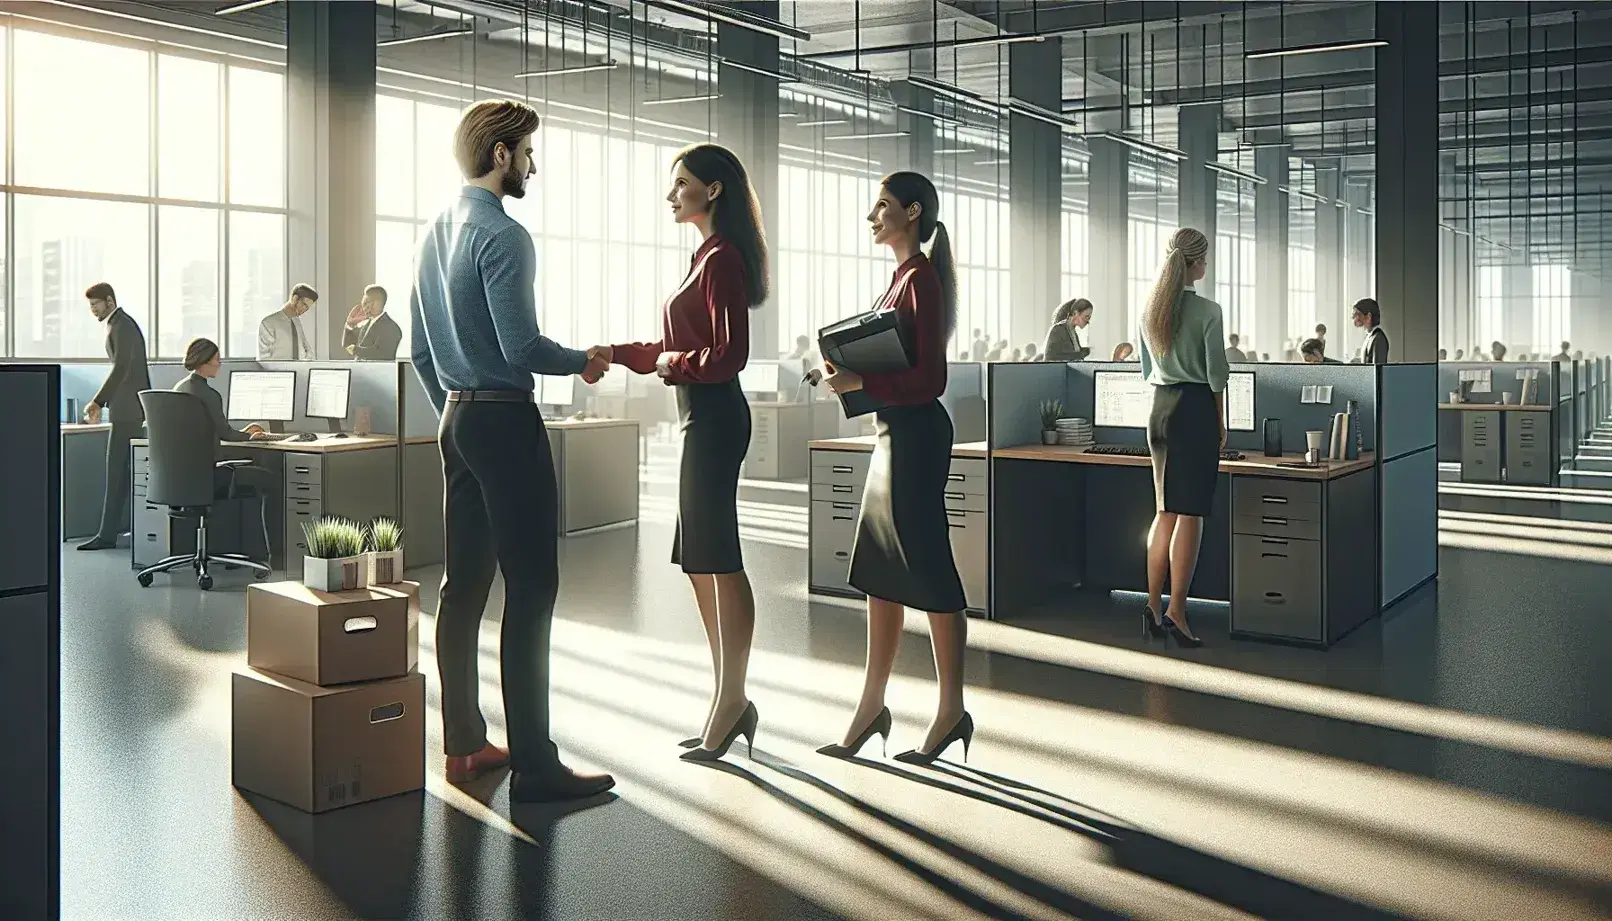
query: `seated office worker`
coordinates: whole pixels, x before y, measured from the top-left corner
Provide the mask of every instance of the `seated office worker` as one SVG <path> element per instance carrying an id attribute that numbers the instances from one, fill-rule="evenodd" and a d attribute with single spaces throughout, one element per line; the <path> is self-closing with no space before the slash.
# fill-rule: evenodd
<path id="1" fill-rule="evenodd" d="M 611 346 L 610 359 L 639 374 L 655 373 L 675 389 L 683 439 L 680 458 L 678 514 L 671 559 L 690 579 L 713 661 L 715 691 L 699 736 L 684 741 L 684 761 L 713 761 L 722 758 L 741 734 L 753 745 L 759 715 L 745 688 L 755 617 L 755 600 L 742 560 L 737 511 L 738 480 L 751 438 L 751 413 L 738 379 L 749 358 L 749 311 L 762 305 L 768 293 L 768 255 L 759 205 L 744 166 L 731 151 L 714 144 L 698 144 L 681 151 L 673 160 L 668 200 L 675 223 L 694 225 L 702 237 L 684 282 L 663 305 L 661 340 Z"/>
<path id="2" fill-rule="evenodd" d="M 238 442 L 274 439 L 258 423 L 251 423 L 243 430 L 234 429 L 226 418 L 222 396 L 208 383 L 219 374 L 221 365 L 220 352 L 217 344 L 206 338 L 197 338 L 188 345 L 182 365 L 189 373 L 174 386 L 172 390 L 196 396 L 205 406 L 219 442 Z M 226 496 L 235 482 L 236 471 L 215 467 L 215 496 Z"/>
<path id="3" fill-rule="evenodd" d="M 1325 341 L 1318 338 L 1311 338 L 1303 342 L 1300 347 L 1302 360 L 1306 363 L 1342 364 L 1338 360 L 1325 357 Z"/>
<path id="4" fill-rule="evenodd" d="M 1367 330 L 1360 347 L 1359 356 L 1360 363 L 1369 364 L 1387 364 L 1389 357 L 1389 343 L 1387 335 L 1380 327 L 1380 311 L 1377 302 L 1371 298 L 1362 298 L 1353 305 L 1353 321 L 1355 326 Z"/>
<path id="5" fill-rule="evenodd" d="M 1043 349 L 1044 361 L 1055 362 L 1082 361 L 1090 355 L 1090 348 L 1082 345 L 1079 331 L 1086 328 L 1091 321 L 1094 309 L 1092 303 L 1084 298 L 1074 298 L 1059 306 L 1053 315 L 1053 323 L 1046 336 Z"/>
<path id="6" fill-rule="evenodd" d="M 417 254 L 411 308 L 412 358 L 421 383 L 441 417 L 439 443 L 444 469 L 445 558 L 436 632 L 448 781 L 461 784 L 506 763 L 512 768 L 510 798 L 515 801 L 552 801 L 594 796 L 615 785 L 609 774 L 578 774 L 564 765 L 551 738 L 549 715 L 550 636 L 558 586 L 558 497 L 553 460 L 543 420 L 533 400 L 534 374 L 582 374 L 591 384 L 609 366 L 608 349 L 573 350 L 546 338 L 538 329 L 534 291 L 537 262 L 532 237 L 503 208 L 504 197 L 524 198 L 527 180 L 535 171 L 532 140 L 540 119 L 532 107 L 512 100 L 487 100 L 466 108 L 453 137 L 453 151 L 466 183 L 459 197 L 429 225 Z M 506 579 L 500 655 L 508 752 L 489 743 L 479 704 L 479 631 L 496 568 Z"/>
<path id="7" fill-rule="evenodd" d="M 293 288 L 287 301 L 281 309 L 270 314 L 261 321 L 259 327 L 258 360 L 312 360 L 315 356 L 301 318 L 312 309 L 319 299 L 317 291 L 307 284 L 297 284 Z"/>
<path id="8" fill-rule="evenodd" d="M 83 550 L 113 549 L 122 530 L 131 491 L 131 440 L 143 436 L 144 416 L 138 393 L 150 388 L 145 339 L 137 322 L 118 306 L 115 292 L 110 284 L 103 282 L 90 286 L 85 293 L 92 315 L 106 324 L 106 352 L 113 365 L 102 385 L 85 409 L 85 419 L 98 424 L 104 407 L 111 426 L 107 448 L 102 517 L 97 534 L 76 549 Z"/>
<path id="9" fill-rule="evenodd" d="M 1218 474 L 1219 453 L 1225 446 L 1224 392 L 1230 374 L 1223 339 L 1223 317 L 1220 305 L 1197 294 L 1189 285 L 1206 275 L 1209 242 L 1199 230 L 1182 227 L 1169 239 L 1159 277 L 1145 305 L 1139 337 L 1143 378 L 1154 387 L 1147 434 L 1154 475 L 1156 515 L 1149 534 L 1147 560 L 1147 611 L 1143 614 L 1145 633 L 1158 637 L 1173 637 L 1186 648 L 1203 645 L 1187 626 L 1187 599 L 1198 557 L 1203 521 L 1212 509 Z M 1165 581 L 1170 584 L 1168 610 L 1160 614 Z"/>
<path id="10" fill-rule="evenodd" d="M 389 298 L 386 290 L 379 285 L 370 285 L 365 290 L 359 304 L 349 311 L 343 333 L 344 350 L 355 359 L 363 361 L 395 361 L 402 337 L 401 327 L 384 311 Z"/>
<path id="11" fill-rule="evenodd" d="M 947 383 L 946 345 L 956 317 L 956 280 L 948 233 L 939 220 L 939 197 L 930 179 L 916 172 L 898 172 L 885 177 L 868 219 L 875 244 L 889 247 L 898 265 L 877 309 L 894 311 L 916 351 L 912 368 L 864 376 L 830 366 L 826 382 L 837 394 L 862 390 L 884 406 L 876 413 L 875 446 L 870 461 L 850 566 L 849 583 L 867 595 L 868 635 L 865 676 L 860 702 L 840 743 L 819 748 L 820 754 L 850 758 L 876 733 L 888 741 L 893 719 L 884 698 L 908 607 L 928 612 L 940 693 L 936 713 L 920 746 L 895 757 L 911 764 L 930 764 L 954 742 L 961 741 L 966 755 L 975 724 L 963 705 L 963 668 L 967 634 L 966 601 L 951 549 L 944 494 L 950 467 L 953 426 L 939 399 Z M 919 244 L 934 239 L 927 256 Z"/>

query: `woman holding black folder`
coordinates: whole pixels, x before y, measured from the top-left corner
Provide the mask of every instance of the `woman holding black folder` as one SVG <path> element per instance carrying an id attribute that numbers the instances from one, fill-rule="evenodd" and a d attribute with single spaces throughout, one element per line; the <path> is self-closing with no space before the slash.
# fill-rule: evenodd
<path id="1" fill-rule="evenodd" d="M 966 642 L 965 598 L 951 551 L 944 494 L 954 429 L 938 399 L 947 385 L 946 345 L 955 323 L 956 283 L 948 235 L 939 218 L 938 194 L 929 179 L 915 172 L 897 172 L 885 178 L 868 219 L 875 243 L 890 247 L 898 266 L 877 310 L 892 310 L 915 357 L 910 369 L 863 375 L 829 365 L 826 383 L 838 394 L 862 391 L 883 407 L 877 410 L 876 441 L 865 486 L 849 577 L 850 584 L 867 594 L 868 644 L 863 695 L 841 742 L 818 750 L 833 757 L 853 757 L 875 733 L 888 741 L 892 720 L 884 698 L 908 607 L 929 612 L 932 643 L 940 689 L 938 709 L 921 746 L 896 756 L 905 763 L 931 764 L 952 742 L 962 741 L 966 758 L 974 725 L 963 704 L 963 659 Z M 928 256 L 919 245 L 933 239 Z"/>
<path id="2" fill-rule="evenodd" d="M 746 694 L 746 678 L 755 618 L 754 596 L 742 562 L 736 510 L 738 478 L 750 439 L 752 417 L 737 377 L 748 360 L 748 311 L 760 306 L 768 294 L 768 255 L 759 205 L 744 167 L 732 152 L 715 144 L 698 144 L 681 151 L 674 160 L 669 201 L 674 221 L 694 225 L 703 236 L 682 286 L 664 303 L 661 340 L 612 346 L 611 360 L 641 374 L 655 373 L 675 388 L 683 435 L 679 485 L 679 512 L 671 559 L 690 579 L 711 652 L 715 674 L 715 692 L 701 736 L 683 741 L 685 761 L 711 761 L 721 758 L 741 734 L 753 743 L 759 716 Z"/>

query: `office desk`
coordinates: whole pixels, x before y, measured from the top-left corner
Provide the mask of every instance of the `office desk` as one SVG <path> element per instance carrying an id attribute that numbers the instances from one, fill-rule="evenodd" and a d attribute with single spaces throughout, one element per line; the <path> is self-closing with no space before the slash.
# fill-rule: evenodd
<path id="1" fill-rule="evenodd" d="M 1460 414 L 1461 422 L 1460 461 L 1462 482 L 1505 482 L 1522 485 L 1554 485 L 1561 463 L 1552 431 L 1555 424 L 1553 406 L 1532 404 L 1443 403 L 1438 407 L 1441 412 Z"/>
<path id="2" fill-rule="evenodd" d="M 369 435 L 336 439 L 326 436 L 314 441 L 255 441 L 222 443 L 224 458 L 244 458 L 269 471 L 267 477 L 277 488 L 277 495 L 264 497 L 270 565 L 279 570 L 297 566 L 307 550 L 301 526 L 324 516 L 345 517 L 365 524 L 377 517 L 398 518 L 398 456 L 396 435 Z M 146 489 L 149 479 L 149 451 L 147 439 L 136 439 L 133 443 L 134 569 L 142 568 L 174 553 L 183 553 L 194 546 L 193 525 L 170 518 L 165 507 L 146 502 Z M 261 554 L 263 540 L 256 516 L 242 512 L 235 521 L 220 521 L 214 546 L 216 550 Z M 405 534 L 406 555 L 411 535 Z"/>
<path id="3" fill-rule="evenodd" d="M 848 597 L 863 597 L 847 580 L 862 495 L 874 442 L 873 435 L 810 441 L 809 591 Z M 985 443 L 976 442 L 953 445 L 946 499 L 949 530 L 954 557 L 970 613 L 983 615 L 988 605 L 988 491 Z"/>
<path id="4" fill-rule="evenodd" d="M 1230 602 L 1232 635 L 1325 646 L 1377 612 L 1377 471 L 1374 454 L 1366 453 L 1359 460 L 1326 462 L 1316 469 L 1277 466 L 1302 459 L 1296 455 L 1274 458 L 1249 453 L 1242 461 L 1221 461 L 1214 507 L 1206 519 L 1191 597 Z M 1072 589 L 1146 591 L 1146 539 L 1155 508 L 1150 458 L 1090 454 L 1064 446 L 1026 445 L 992 451 L 991 540 L 991 617 L 1010 616 Z"/>
<path id="5" fill-rule="evenodd" d="M 105 484 L 106 452 L 111 423 L 61 423 L 61 538 L 66 540 L 92 537 L 99 528 Z"/>

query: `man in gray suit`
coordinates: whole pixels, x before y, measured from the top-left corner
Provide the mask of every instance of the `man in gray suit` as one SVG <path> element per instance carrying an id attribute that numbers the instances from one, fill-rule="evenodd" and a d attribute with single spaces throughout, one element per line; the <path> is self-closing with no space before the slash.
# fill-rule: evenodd
<path id="1" fill-rule="evenodd" d="M 311 360 L 315 357 L 300 318 L 314 307 L 319 298 L 317 291 L 307 284 L 297 284 L 292 290 L 287 302 L 280 310 L 270 314 L 261 321 L 259 331 L 258 360 Z"/>
<path id="2" fill-rule="evenodd" d="M 402 336 L 400 326 L 384 312 L 388 297 L 386 290 L 377 284 L 366 287 L 362 300 L 348 314 L 342 340 L 345 350 L 358 361 L 395 361 Z"/>
<path id="3" fill-rule="evenodd" d="M 104 282 L 89 286 L 85 294 L 93 315 L 107 326 L 106 350 L 113 366 L 102 386 L 86 408 L 85 417 L 91 423 L 100 423 L 103 407 L 112 426 L 108 439 L 102 519 L 98 532 L 91 540 L 79 546 L 78 550 L 97 550 L 114 548 L 124 525 L 131 489 L 131 440 L 143 436 L 144 416 L 138 393 L 150 389 L 145 339 L 136 321 L 118 306 L 113 288 Z"/>

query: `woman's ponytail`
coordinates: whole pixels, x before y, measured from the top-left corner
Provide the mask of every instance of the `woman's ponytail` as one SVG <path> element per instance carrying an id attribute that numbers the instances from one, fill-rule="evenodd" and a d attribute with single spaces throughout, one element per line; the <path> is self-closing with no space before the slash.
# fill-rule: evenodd
<path id="1" fill-rule="evenodd" d="M 945 321 L 945 331 L 948 338 L 955 329 L 957 307 L 957 284 L 955 266 L 948 233 L 944 223 L 937 220 L 928 256 L 930 262 L 940 281 Z"/>

